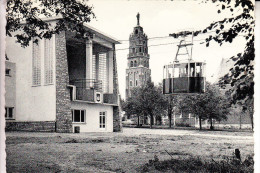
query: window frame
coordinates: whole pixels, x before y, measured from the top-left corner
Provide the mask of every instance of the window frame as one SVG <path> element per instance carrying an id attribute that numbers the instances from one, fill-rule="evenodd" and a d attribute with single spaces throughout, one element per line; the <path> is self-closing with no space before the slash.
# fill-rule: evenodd
<path id="1" fill-rule="evenodd" d="M 99 112 L 99 129 L 104 130 L 106 130 L 107 126 L 107 112 L 106 111 L 103 111 Z M 102 117 L 104 118 L 101 118 Z"/>
<path id="2" fill-rule="evenodd" d="M 5 107 L 5 119 L 8 120 L 14 120 L 15 119 L 14 114 L 14 107 Z M 12 117 L 10 117 L 10 108 L 12 111 Z"/>
<path id="3" fill-rule="evenodd" d="M 34 41 L 36 38 L 31 39 L 33 40 L 32 45 L 32 86 L 34 87 L 41 86 L 42 84 L 42 78 L 41 80 L 42 74 L 42 64 L 41 60 L 42 62 L 41 51 L 41 39 L 40 41 L 39 39 L 37 43 L 34 43 Z"/>
<path id="4" fill-rule="evenodd" d="M 53 85 L 54 83 L 54 64 L 53 47 L 53 39 L 51 38 L 49 39 L 44 39 L 44 85 Z"/>
<path id="5" fill-rule="evenodd" d="M 130 63 L 130 67 L 134 67 L 134 64 L 132 60 Z"/>
<path id="6" fill-rule="evenodd" d="M 7 68 L 5 70 L 5 76 L 7 76 L 11 77 L 11 69 Z"/>
<path id="7" fill-rule="evenodd" d="M 85 124 L 86 122 L 86 110 L 82 109 L 71 109 L 72 115 L 72 123 L 81 124 Z M 75 111 L 80 111 L 80 118 L 79 116 L 80 120 L 79 122 L 77 122 L 75 120 L 75 118 L 74 114 L 75 116 Z M 82 118 L 82 112 L 84 112 L 84 121 L 81 121 Z"/>
<path id="8" fill-rule="evenodd" d="M 129 86 L 132 87 L 133 86 L 132 81 L 131 79 L 129 82 Z"/>
<path id="9" fill-rule="evenodd" d="M 134 67 L 137 67 L 137 61 L 135 59 L 134 63 Z"/>

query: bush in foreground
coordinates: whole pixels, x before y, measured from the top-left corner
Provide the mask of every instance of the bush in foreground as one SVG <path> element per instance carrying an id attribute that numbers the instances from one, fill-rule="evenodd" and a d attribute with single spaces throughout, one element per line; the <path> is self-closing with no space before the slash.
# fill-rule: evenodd
<path id="1" fill-rule="evenodd" d="M 240 161 L 240 160 L 234 157 L 228 157 L 224 159 L 217 161 L 213 160 L 213 159 L 209 161 L 204 161 L 200 158 L 196 158 L 176 159 L 167 160 L 163 161 L 159 161 L 158 157 L 154 157 L 157 159 L 151 160 L 146 164 L 142 166 L 140 171 L 143 172 L 190 172 L 188 173 L 196 172 L 205 173 L 212 172 L 217 173 L 215 172 L 222 173 L 249 173 L 254 172 L 254 161 L 252 156 L 247 156 L 247 157 L 244 161 Z"/>

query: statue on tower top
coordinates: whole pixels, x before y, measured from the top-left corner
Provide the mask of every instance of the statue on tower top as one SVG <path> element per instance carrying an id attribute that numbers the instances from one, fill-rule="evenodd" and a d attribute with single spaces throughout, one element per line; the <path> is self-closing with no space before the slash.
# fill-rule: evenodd
<path id="1" fill-rule="evenodd" d="M 140 23 L 139 24 L 140 15 L 138 11 L 136 18 L 137 16 L 137 24 L 139 27 Z"/>

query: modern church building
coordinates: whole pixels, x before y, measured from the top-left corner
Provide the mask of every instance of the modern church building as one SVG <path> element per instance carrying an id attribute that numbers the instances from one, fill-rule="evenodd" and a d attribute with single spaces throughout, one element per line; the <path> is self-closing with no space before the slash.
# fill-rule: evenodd
<path id="1" fill-rule="evenodd" d="M 115 44 L 120 44 L 117 40 L 85 24 L 85 29 L 93 35 L 93 37 L 83 38 L 75 37 L 75 32 L 64 31 L 58 34 L 53 34 L 52 39 L 40 39 L 37 45 L 32 40 L 28 46 L 24 48 L 12 37 L 7 37 L 6 42 L 6 74 L 5 78 L 6 84 L 6 112 L 5 116 L 6 120 L 6 130 L 39 131 L 62 132 L 111 132 L 120 130 L 119 97 L 117 71 L 117 66 L 115 50 Z M 47 21 L 55 24 L 60 18 L 48 18 Z"/>

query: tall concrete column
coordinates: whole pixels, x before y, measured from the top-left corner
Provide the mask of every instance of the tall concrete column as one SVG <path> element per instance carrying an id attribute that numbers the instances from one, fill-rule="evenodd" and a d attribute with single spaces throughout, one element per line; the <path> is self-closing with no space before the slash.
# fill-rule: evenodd
<path id="1" fill-rule="evenodd" d="M 92 79 L 93 77 L 93 68 L 92 70 L 93 66 L 92 61 L 93 51 L 93 47 L 92 40 L 88 39 L 86 42 L 86 79 Z M 93 83 L 90 83 L 90 87 L 93 87 Z"/>
<path id="2" fill-rule="evenodd" d="M 108 59 L 107 57 L 108 65 L 108 82 L 109 88 L 108 92 L 111 93 L 113 93 L 113 67 L 114 69 L 113 62 L 113 50 L 110 50 L 108 53 Z"/>

